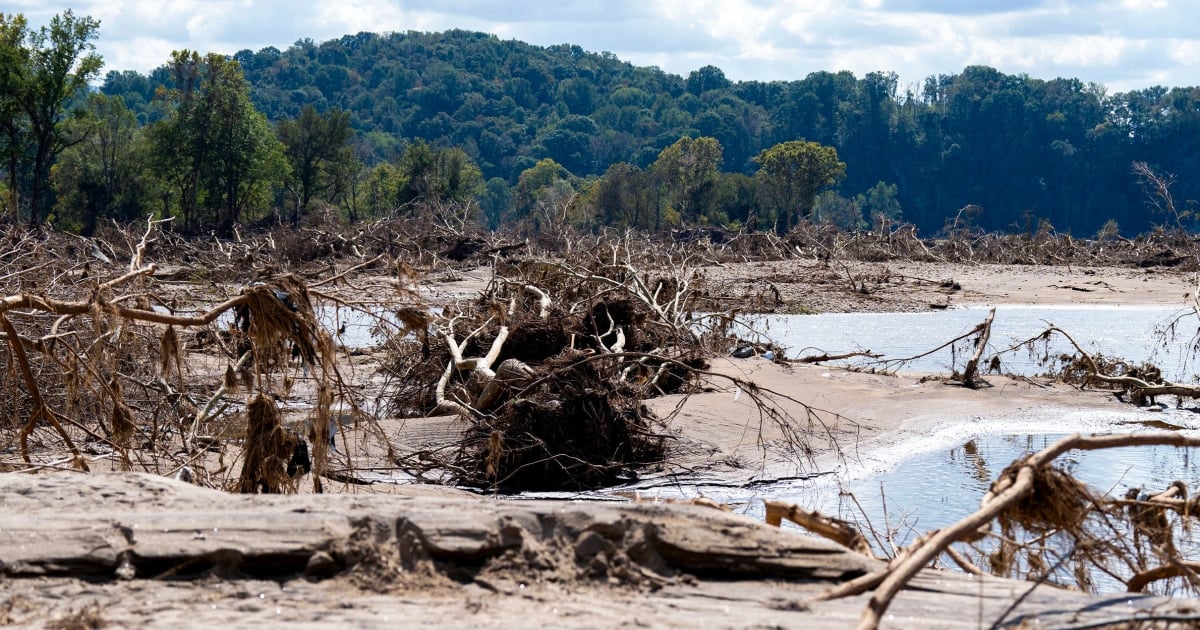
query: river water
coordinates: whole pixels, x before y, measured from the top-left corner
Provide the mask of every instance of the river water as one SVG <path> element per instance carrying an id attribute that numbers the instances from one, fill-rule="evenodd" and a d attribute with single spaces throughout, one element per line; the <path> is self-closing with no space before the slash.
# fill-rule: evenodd
<path id="1" fill-rule="evenodd" d="M 1040 334 L 1052 324 L 1066 331 L 1089 352 L 1120 357 L 1137 362 L 1153 360 L 1170 380 L 1187 381 L 1197 368 L 1188 349 L 1193 334 L 1200 328 L 1200 318 L 1186 309 L 1138 306 L 1003 306 L 997 306 L 989 347 L 994 353 Z M 826 353 L 833 354 L 868 350 L 894 360 L 917 356 L 971 330 L 985 319 L 989 308 L 975 307 L 916 313 L 835 313 L 815 315 L 765 315 L 754 322 L 754 329 L 787 349 L 788 357 Z M 948 374 L 955 361 L 950 348 L 905 364 L 903 369 Z M 1024 350 L 1002 355 L 1003 371 L 1034 376 L 1043 370 Z M 1051 344 L 1052 353 L 1072 351 L 1069 343 L 1058 337 Z M 957 367 L 961 367 L 968 357 L 958 354 Z"/>
<path id="2" fill-rule="evenodd" d="M 866 460 L 851 461 L 832 474 L 744 491 L 713 488 L 675 489 L 684 496 L 700 494 L 742 505 L 741 510 L 761 518 L 763 498 L 779 499 L 880 530 L 896 530 L 896 544 L 904 545 L 920 533 L 950 524 L 974 511 L 996 475 L 1014 459 L 1043 448 L 1070 432 L 1114 433 L 1170 429 L 1200 431 L 1200 412 L 1167 408 L 1157 413 L 1138 413 L 1131 406 L 1129 414 L 1068 413 L 1056 418 L 1050 429 L 1042 419 L 1014 423 L 1010 417 L 990 424 L 986 420 L 970 428 L 952 427 L 904 442 Z M 1090 353 L 1156 363 L 1171 381 L 1197 383 L 1193 336 L 1200 327 L 1198 316 L 1180 308 L 1112 306 L 998 306 L 987 355 L 1036 336 L 1052 324 L 1068 332 Z M 764 316 L 754 327 L 786 350 L 788 357 L 869 350 L 893 359 L 917 356 L 971 330 L 985 319 L 988 308 L 966 308 L 926 313 L 871 313 Z M 1177 478 L 1195 487 L 1200 479 L 1196 449 L 1143 447 L 1068 454 L 1059 459 L 1077 478 L 1098 489 L 1122 495 L 1130 487 L 1160 490 Z M 903 364 L 902 369 L 947 374 L 970 358 L 961 350 L 956 358 L 949 349 Z M 1044 353 L 1020 351 L 1003 354 L 1002 371 L 1033 376 L 1046 371 L 1037 359 Z M 1064 339 L 1051 342 L 1049 354 L 1074 351 Z M 883 365 L 854 358 L 846 363 L 862 366 Z"/>

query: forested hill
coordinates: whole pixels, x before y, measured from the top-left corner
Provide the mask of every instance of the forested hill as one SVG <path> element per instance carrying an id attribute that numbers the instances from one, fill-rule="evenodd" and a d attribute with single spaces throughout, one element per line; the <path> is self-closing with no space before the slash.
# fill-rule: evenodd
<path id="1" fill-rule="evenodd" d="M 1111 218 L 1128 234 L 1175 220 L 1152 212 L 1131 164 L 1144 161 L 1157 172 L 1179 174 L 1173 189 L 1180 211 L 1200 195 L 1200 178 L 1195 177 L 1200 145 L 1200 88 L 1153 88 L 1116 94 L 1075 79 L 1043 80 L 972 66 L 957 74 L 929 78 L 920 86 L 899 85 L 895 74 L 880 71 L 863 76 L 797 68 L 797 81 L 733 82 L 711 65 L 683 77 L 623 62 L 610 53 L 592 53 L 570 45 L 539 47 L 480 33 L 453 31 L 441 33 L 357 34 L 318 44 L 304 39 L 283 52 L 274 48 L 236 53 L 257 107 L 273 121 L 296 118 L 305 105 L 346 110 L 367 154 L 380 161 L 392 160 L 415 138 L 434 146 L 462 148 L 479 166 L 485 179 L 501 178 L 511 186 L 542 158 L 550 158 L 578 177 L 599 176 L 620 162 L 644 170 L 682 136 L 715 138 L 720 143 L 723 172 L 752 174 L 758 167 L 751 159 L 762 150 L 785 141 L 803 139 L 834 147 L 847 169 L 836 193 L 845 201 L 892 184 L 904 217 L 928 234 L 942 229 L 949 217 L 971 218 L 979 228 L 999 230 L 1025 229 L 1041 220 L 1079 236 L 1090 236 Z M 148 121 L 155 88 L 170 76 L 165 66 L 147 77 L 130 72 L 108 74 L 102 91 L 120 95 Z"/>

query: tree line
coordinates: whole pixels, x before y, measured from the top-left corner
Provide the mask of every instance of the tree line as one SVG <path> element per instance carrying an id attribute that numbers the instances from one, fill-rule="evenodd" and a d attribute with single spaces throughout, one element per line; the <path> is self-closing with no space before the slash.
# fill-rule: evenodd
<path id="1" fill-rule="evenodd" d="M 785 230 L 803 218 L 858 229 L 883 220 L 914 222 L 925 234 L 965 225 L 993 231 L 1052 227 L 1082 235 L 1105 231 L 1137 232 L 1190 214 L 1159 215 L 1148 209 L 1134 162 L 1165 176 L 1194 164 L 1200 128 L 1200 89 L 1157 87 L 1110 96 L 1103 87 L 1070 79 L 1041 80 L 978 66 L 903 88 L 894 73 L 815 72 L 798 81 L 732 82 L 710 65 L 681 77 L 568 45 L 539 47 L 473 32 L 358 34 L 318 44 L 304 39 L 283 51 L 270 47 L 228 56 L 181 50 L 149 74 L 109 71 L 97 91 L 84 88 L 101 66 L 91 47 L 100 25 L 67 12 L 35 31 L 19 16 L 0 17 L 0 129 L 4 134 L 4 195 L 7 212 L 88 232 L 102 219 L 130 220 L 150 213 L 177 217 L 178 230 L 226 232 L 238 224 L 262 220 L 300 223 L 310 216 L 335 214 L 350 222 L 387 214 L 432 213 L 462 226 L 519 224 L 530 229 L 609 226 L 656 230 L 695 225 Z M 1172 191 L 1186 209 L 1200 182 L 1175 180 Z"/>

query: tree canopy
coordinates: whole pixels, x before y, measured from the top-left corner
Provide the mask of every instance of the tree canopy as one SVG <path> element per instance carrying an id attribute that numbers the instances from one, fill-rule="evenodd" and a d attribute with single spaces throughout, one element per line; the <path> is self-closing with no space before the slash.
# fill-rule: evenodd
<path id="1" fill-rule="evenodd" d="M 817 194 L 823 189 L 835 185 L 846 173 L 846 164 L 838 160 L 837 149 L 809 141 L 789 141 L 764 150 L 753 159 L 761 167 L 757 174 L 768 201 L 775 211 L 777 230 L 782 233 L 794 226 L 799 220 L 811 214 Z"/>
<path id="2" fill-rule="evenodd" d="M 251 211 L 264 211 L 270 203 L 270 185 L 281 180 L 287 171 L 282 145 L 276 138 L 264 115 L 255 109 L 249 99 L 248 88 L 237 63 L 213 52 L 203 56 L 194 51 L 183 50 L 173 53 L 171 64 L 174 88 L 160 91 L 156 98 L 167 108 L 168 115 L 150 128 L 155 156 L 178 201 L 178 208 L 187 230 L 211 228 L 226 234 Z"/>
<path id="3" fill-rule="evenodd" d="M 814 72 L 792 81 L 733 81 L 712 65 L 682 77 L 569 45 L 541 47 L 473 32 L 357 34 L 319 43 L 304 38 L 286 49 L 243 50 L 229 57 L 181 50 L 151 73 L 109 71 L 99 91 L 115 100 L 89 99 L 86 84 L 100 63 L 90 49 L 99 24 L 66 12 L 41 29 L 30 29 L 22 16 L 0 16 L 0 159 L 6 208 L 39 222 L 52 205 L 55 220 L 84 229 L 99 218 L 155 213 L 178 216 L 177 229 L 205 232 L 276 214 L 297 223 L 316 208 L 335 210 L 348 220 L 439 204 L 488 227 L 527 220 L 535 210 L 585 227 L 605 225 L 654 230 L 698 224 L 787 228 L 805 216 L 852 228 L 880 220 L 912 222 L 927 234 L 970 220 L 972 229 L 1015 230 L 1034 223 L 1083 235 L 1115 229 L 1131 234 L 1184 217 L 1192 229 L 1191 199 L 1200 199 L 1200 179 L 1173 179 L 1180 212 L 1168 217 L 1148 204 L 1133 163 L 1165 175 L 1186 170 L 1200 154 L 1200 88 L 1158 86 L 1117 94 L 1072 78 L 1045 80 L 976 65 L 905 88 L 894 73 Z M 129 144 L 98 170 L 83 168 L 102 146 L 115 142 Z M 527 173 L 547 173 L 547 164 L 556 165 L 552 184 L 532 187 Z"/>
<path id="4" fill-rule="evenodd" d="M 77 17 L 69 9 L 49 20 L 49 24 L 36 30 L 28 30 L 23 16 L 0 16 L 0 64 L 0 84 L 11 105 L 0 105 L 5 111 L 6 127 L 23 128 L 23 137 L 31 147 L 31 156 L 26 156 L 31 174 L 29 185 L 29 222 L 36 225 L 41 219 L 51 164 L 62 150 L 83 140 L 87 127 L 68 124 L 64 116 L 67 102 L 99 74 L 103 61 L 94 52 L 93 40 L 98 36 L 99 22 L 89 16 Z M 22 134 L 9 135 L 10 142 L 22 142 Z M 9 148 L 9 152 L 20 152 L 20 144 Z"/>

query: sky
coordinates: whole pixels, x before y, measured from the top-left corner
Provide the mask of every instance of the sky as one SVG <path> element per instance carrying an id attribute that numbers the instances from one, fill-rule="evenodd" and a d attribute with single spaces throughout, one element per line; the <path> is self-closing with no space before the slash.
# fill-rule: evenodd
<path id="1" fill-rule="evenodd" d="M 320 42 L 359 32 L 441 31 L 455 28 L 485 32 L 538 45 L 576 44 L 592 52 L 608 51 L 636 65 L 657 67 L 683 76 L 704 65 L 718 66 L 731 80 L 798 80 L 815 71 L 897 72 L 901 86 L 916 88 L 927 76 L 958 73 L 967 65 L 986 64 L 1004 72 L 1044 79 L 1067 77 L 1103 84 L 1113 93 L 1158 86 L 1200 86 L 1200 1 L 1186 0 L 80 0 L 0 0 L 0 13 L 23 13 L 36 28 L 67 8 L 102 21 L 96 47 L 110 70 L 148 71 L 166 62 L 175 48 L 227 54 L 273 46 L 282 50 L 304 37 Z"/>

